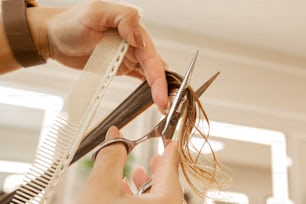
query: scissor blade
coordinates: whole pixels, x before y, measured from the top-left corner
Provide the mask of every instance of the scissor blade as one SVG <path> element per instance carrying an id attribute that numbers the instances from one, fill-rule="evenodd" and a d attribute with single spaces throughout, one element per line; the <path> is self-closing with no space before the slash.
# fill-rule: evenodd
<path id="1" fill-rule="evenodd" d="M 170 119 L 176 110 L 179 104 L 180 104 L 183 97 L 185 93 L 186 88 L 188 87 L 189 83 L 195 64 L 196 61 L 198 56 L 198 49 L 190 64 L 185 74 L 181 84 L 178 90 L 170 108 L 167 118 L 168 116 Z"/>
<path id="2" fill-rule="evenodd" d="M 195 93 L 197 97 L 200 97 L 207 89 L 218 76 L 220 73 L 221 72 L 218 72 L 215 74 L 208 80 L 199 88 L 197 89 Z"/>
<path id="3" fill-rule="evenodd" d="M 198 56 L 199 51 L 197 49 L 197 51 L 190 64 L 187 70 L 180 86 L 173 101 L 169 110 L 169 112 L 166 117 L 166 121 L 162 131 L 161 133 L 163 136 L 164 137 L 168 137 L 172 138 L 172 135 L 165 135 L 167 131 L 170 127 L 170 123 L 171 121 L 174 117 L 185 93 L 186 88 L 188 87 L 189 83 L 192 73 L 194 66 Z M 175 125 L 176 127 L 176 124 Z"/>
<path id="4" fill-rule="evenodd" d="M 195 65 L 195 63 L 197 59 L 199 52 L 198 50 L 197 50 L 195 55 L 192 60 L 189 66 L 189 67 L 186 72 L 183 80 L 179 89 L 179 93 L 180 91 L 180 89 L 182 93 L 184 91 L 182 90 L 181 89 L 186 89 L 188 87 L 191 77 L 193 69 Z"/>

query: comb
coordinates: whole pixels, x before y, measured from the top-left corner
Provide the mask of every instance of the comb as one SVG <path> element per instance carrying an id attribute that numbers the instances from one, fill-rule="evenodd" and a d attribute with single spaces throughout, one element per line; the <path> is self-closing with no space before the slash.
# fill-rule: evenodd
<path id="1" fill-rule="evenodd" d="M 22 184 L 13 197 L 11 204 L 32 203 L 30 204 L 50 203 L 55 192 L 58 182 L 68 167 L 84 136 L 105 93 L 107 88 L 118 69 L 128 48 L 128 44 L 121 39 L 116 30 L 105 33 L 88 60 L 73 89 L 65 101 L 62 111 L 57 115 L 54 123 L 43 140 L 36 153 L 34 162 L 25 177 Z"/>
<path id="2" fill-rule="evenodd" d="M 123 127 L 153 104 L 153 100 L 151 96 L 150 88 L 146 81 L 145 81 L 134 91 L 119 105 L 102 121 L 83 139 L 70 164 L 70 165 L 79 159 L 94 148 L 99 144 L 104 141 L 106 132 L 111 125 L 116 125 L 119 129 Z M 200 86 L 195 93 L 197 97 L 200 97 L 217 77 L 220 73 L 219 71 L 210 78 L 210 79 Z M 0 204 L 9 204 L 17 191 L 13 191 L 13 192 L 6 194 L 0 196 Z M 175 86 L 169 86 L 169 85 L 173 79 L 170 73 L 166 71 L 166 73 L 168 84 L 168 92 L 178 88 Z M 30 182 L 36 182 L 34 180 Z M 38 177 L 34 179 L 39 179 Z"/>

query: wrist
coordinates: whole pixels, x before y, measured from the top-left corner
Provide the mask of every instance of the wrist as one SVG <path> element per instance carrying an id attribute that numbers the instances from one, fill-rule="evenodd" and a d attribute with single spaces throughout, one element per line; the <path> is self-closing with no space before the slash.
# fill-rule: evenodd
<path id="1" fill-rule="evenodd" d="M 48 34 L 48 22 L 51 17 L 53 13 L 51 8 L 31 7 L 32 8 L 27 8 L 26 11 L 27 20 L 31 35 L 35 45 L 37 48 L 40 55 L 46 60 L 50 57 Z"/>
<path id="2" fill-rule="evenodd" d="M 32 38 L 28 24 L 26 16 L 26 8 L 29 6 L 34 6 L 33 2 L 36 0 L 11 0 L 9 1 L 3 1 L 1 5 L 2 9 L 2 15 L 3 25 L 8 44 L 14 57 L 19 64 L 24 67 L 29 67 L 45 63 L 46 61 L 40 56 Z"/>

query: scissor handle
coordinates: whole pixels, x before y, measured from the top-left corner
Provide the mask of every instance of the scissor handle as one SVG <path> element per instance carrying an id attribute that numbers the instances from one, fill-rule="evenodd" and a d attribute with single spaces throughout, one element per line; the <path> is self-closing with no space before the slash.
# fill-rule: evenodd
<path id="1" fill-rule="evenodd" d="M 145 193 L 151 189 L 153 182 L 151 178 L 150 180 L 149 180 L 140 187 L 137 193 L 137 195 L 141 195 L 141 194 Z"/>
<path id="2" fill-rule="evenodd" d="M 128 141 L 124 138 L 112 138 L 114 139 L 106 140 L 99 145 L 94 149 L 94 152 L 91 158 L 91 161 L 94 163 L 96 159 L 97 155 L 100 151 L 101 150 L 106 147 L 117 143 L 122 143 L 126 149 L 128 155 L 132 150 L 134 148 L 130 146 Z"/>

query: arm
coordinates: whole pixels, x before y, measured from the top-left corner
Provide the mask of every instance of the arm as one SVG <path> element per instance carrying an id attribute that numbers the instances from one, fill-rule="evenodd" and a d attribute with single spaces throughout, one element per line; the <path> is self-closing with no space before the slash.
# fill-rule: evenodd
<path id="1" fill-rule="evenodd" d="M 146 78 L 151 88 L 152 98 L 162 112 L 166 111 L 168 107 L 167 84 L 164 71 L 165 67 L 155 47 L 151 38 L 140 21 L 140 17 L 139 13 L 135 8 L 105 1 L 92 1 L 87 3 L 77 5 L 72 7 L 60 8 L 44 8 L 40 7 L 28 8 L 26 12 L 29 28 L 34 42 L 39 51 L 40 55 L 45 59 L 53 59 L 64 65 L 78 69 L 82 69 L 98 41 L 103 37 L 103 33 L 109 29 L 117 28 L 119 35 L 131 45 L 122 64 L 118 71 L 118 75 L 128 75 L 142 79 Z M 1 64 L 0 65 L 1 73 L 12 71 L 20 67 L 14 59 L 6 42 L 2 25 L 1 30 L 1 48 L 3 46 L 0 55 Z"/>
<path id="2" fill-rule="evenodd" d="M 38 48 L 39 53 L 44 59 L 48 59 L 49 57 L 48 45 L 47 30 L 48 21 L 63 9 L 57 8 L 31 8 L 26 9 L 27 24 L 28 24 L 35 46 Z M 1 20 L 0 21 L 0 44 L 1 48 L 0 53 L 0 74 L 16 70 L 22 66 L 16 61 L 10 48 L 3 26 L 2 15 L 0 15 Z"/>

